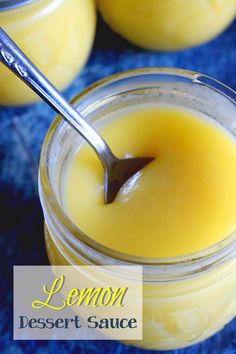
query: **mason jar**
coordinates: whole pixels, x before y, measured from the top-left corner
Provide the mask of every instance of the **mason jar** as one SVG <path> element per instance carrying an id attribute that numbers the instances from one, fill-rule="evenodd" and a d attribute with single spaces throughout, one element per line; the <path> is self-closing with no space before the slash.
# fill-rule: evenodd
<path id="1" fill-rule="evenodd" d="M 76 76 L 85 63 L 91 50 L 95 33 L 96 21 L 96 13 L 94 0 L 0 0 L 0 25 L 13 39 L 33 62 L 53 83 L 60 90 L 66 88 Z M 11 105 L 26 104 L 34 102 L 38 100 L 38 96 L 24 84 L 12 73 L 0 63 L 0 105 Z"/>
<path id="2" fill-rule="evenodd" d="M 41 154 L 39 180 L 39 192 L 45 220 L 45 229 L 46 245 L 50 263 L 54 265 L 143 265 L 143 341 L 132 341 L 133 345 L 144 348 L 164 350 L 181 348 L 195 344 L 211 336 L 225 326 L 236 314 L 236 233 L 229 235 L 223 240 L 199 252 L 171 258 L 149 258 L 133 256 L 110 249 L 97 242 L 72 222 L 63 209 L 62 197 L 63 185 L 63 173 L 77 151 L 82 139 L 72 128 L 58 116 L 51 126 L 45 139 Z M 211 118 L 223 126 L 234 136 L 236 135 L 236 93 L 219 82 L 198 73 L 176 69 L 156 68 L 123 72 L 110 77 L 96 83 L 74 98 L 73 103 L 86 119 L 97 128 L 104 122 L 104 117 L 110 117 L 124 108 L 153 105 L 153 103 L 167 106 L 174 105 L 184 109 L 192 109 Z"/>
<path id="3" fill-rule="evenodd" d="M 174 51 L 192 47 L 206 42 L 213 39 L 226 29 L 235 18 L 236 14 L 236 0 L 164 0 L 151 0 L 147 1 L 125 0 L 97 0 L 98 8 L 105 21 L 115 31 L 135 45 L 151 50 L 166 51 Z"/>

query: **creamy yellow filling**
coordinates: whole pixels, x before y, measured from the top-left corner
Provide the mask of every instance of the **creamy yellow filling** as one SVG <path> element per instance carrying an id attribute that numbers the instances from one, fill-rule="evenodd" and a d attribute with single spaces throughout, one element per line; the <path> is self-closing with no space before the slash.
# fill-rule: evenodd
<path id="1" fill-rule="evenodd" d="M 173 257 L 200 251 L 221 241 L 236 229 L 236 144 L 234 138 L 223 128 L 212 121 L 204 119 L 193 112 L 169 107 L 136 110 L 122 115 L 102 128 L 101 132 L 119 158 L 127 155 L 140 156 L 154 156 L 155 160 L 132 178 L 124 187 L 111 205 L 104 205 L 103 196 L 103 170 L 97 157 L 87 143 L 83 144 L 69 163 L 63 187 L 63 201 L 65 210 L 73 222 L 84 232 L 98 242 L 112 249 L 132 255 L 147 257 Z"/>

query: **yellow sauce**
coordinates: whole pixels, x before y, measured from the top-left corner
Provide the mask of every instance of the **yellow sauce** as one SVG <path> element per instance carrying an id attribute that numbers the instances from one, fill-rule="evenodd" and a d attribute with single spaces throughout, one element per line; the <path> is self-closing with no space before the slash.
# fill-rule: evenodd
<path id="1" fill-rule="evenodd" d="M 87 144 L 83 144 L 68 166 L 63 191 L 64 209 L 73 222 L 84 232 L 98 242 L 117 251 L 141 257 L 172 257 L 190 254 L 207 248 L 224 239 L 236 229 L 236 142 L 228 132 L 212 121 L 201 118 L 190 111 L 185 111 L 171 108 L 153 108 L 130 112 L 103 127 L 101 132 L 116 154 L 120 157 L 127 155 L 140 156 L 152 156 L 156 159 L 137 174 L 126 184 L 112 204 L 104 206 L 103 195 L 103 170 L 97 156 Z"/>
<path id="2" fill-rule="evenodd" d="M 143 341 L 132 341 L 130 344 L 147 349 L 164 350 L 176 349 L 190 346 L 203 340 L 211 336 L 223 328 L 236 314 L 236 260 L 233 260 L 203 273 L 200 268 L 187 278 L 182 278 L 175 280 L 161 282 L 161 281 L 144 282 L 143 287 Z M 61 242 L 51 228 L 46 224 L 45 232 L 47 251 L 51 265 L 84 265 L 83 256 L 76 255 Z"/>
<path id="3" fill-rule="evenodd" d="M 195 252 L 212 245 L 223 239 L 235 229 L 236 186 L 235 182 L 236 164 L 236 147 L 234 138 L 219 125 L 193 111 L 181 110 L 175 107 L 158 107 L 126 112 L 121 115 L 115 115 L 113 120 L 101 127 L 101 131 L 116 154 L 121 157 L 127 154 L 138 156 L 148 155 L 156 157 L 155 161 L 144 169 L 140 175 L 120 193 L 112 205 L 103 205 L 103 173 L 99 160 L 89 146 L 84 143 L 65 165 L 66 174 L 62 177 L 61 192 L 63 209 L 77 226 L 95 240 L 109 247 L 126 253 L 148 257 L 161 257 L 165 261 L 167 256 L 175 256 Z M 182 276 L 176 274 L 176 265 L 169 272 L 164 265 L 164 281 L 160 280 L 161 269 L 154 265 L 154 280 L 150 281 L 144 276 L 143 289 L 143 341 L 132 341 L 132 345 L 145 348 L 168 350 L 190 346 L 209 337 L 225 326 L 236 314 L 236 259 L 225 259 L 224 263 L 211 265 L 205 269 L 203 260 L 197 260 L 196 270 L 189 271 L 191 257 L 187 257 L 188 261 L 181 266 Z M 80 265 L 93 263 L 97 256 L 92 249 L 76 247 L 76 252 L 63 241 L 65 231 L 62 227 L 59 236 L 47 217 L 45 231 L 47 249 L 50 261 L 53 265 Z"/>
<path id="4" fill-rule="evenodd" d="M 53 82 L 58 89 L 64 89 L 75 77 L 86 61 L 90 52 L 94 37 L 96 20 L 95 6 L 93 0 L 45 0 L 36 2 L 13 9 L 0 12 L 0 24 L 44 74 Z M 38 97 L 7 69 L 0 63 L 0 104 L 9 105 L 24 104 L 36 101 Z"/>
<path id="5" fill-rule="evenodd" d="M 234 18 L 236 13 L 236 0 L 148 0 L 144 1 L 130 0 L 97 0 L 98 6 L 104 18 L 114 31 L 120 34 L 135 44 L 145 48 L 157 50 L 174 50 L 194 46 L 207 41 L 211 39 L 223 31 Z"/>

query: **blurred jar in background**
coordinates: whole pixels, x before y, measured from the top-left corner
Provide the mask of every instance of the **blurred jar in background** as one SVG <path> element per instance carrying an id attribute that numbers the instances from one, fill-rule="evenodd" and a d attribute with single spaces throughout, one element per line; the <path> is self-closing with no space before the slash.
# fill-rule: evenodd
<path id="1" fill-rule="evenodd" d="M 96 23 L 96 16 L 94 0 L 4 0 L 0 2 L 0 24 L 6 31 L 10 35 L 29 57 L 59 90 L 61 90 L 68 86 L 84 65 L 89 55 L 94 39 Z M 5 67 L 0 63 L 0 105 L 13 105 L 33 103 L 38 100 L 37 96 Z"/>
<path id="2" fill-rule="evenodd" d="M 177 50 L 197 45 L 207 41 L 215 37 L 225 29 L 235 17 L 236 11 L 236 0 L 148 0 L 142 1 L 138 0 L 97 0 L 99 9 L 105 20 L 111 27 L 115 31 L 133 43 L 144 48 L 155 50 Z"/>

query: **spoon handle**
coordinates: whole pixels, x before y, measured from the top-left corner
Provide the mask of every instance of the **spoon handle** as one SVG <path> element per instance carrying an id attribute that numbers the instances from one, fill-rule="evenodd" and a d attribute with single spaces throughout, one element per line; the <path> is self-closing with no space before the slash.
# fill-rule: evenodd
<path id="1" fill-rule="evenodd" d="M 37 94 L 45 101 L 73 127 L 78 133 L 82 135 L 93 148 L 95 150 L 105 167 L 109 165 L 111 161 L 114 161 L 115 157 L 112 153 L 109 147 L 103 139 L 83 118 L 73 106 L 66 101 L 55 87 L 49 81 L 36 67 L 6 33 L 0 26 L 0 61 L 12 71 Z"/>

